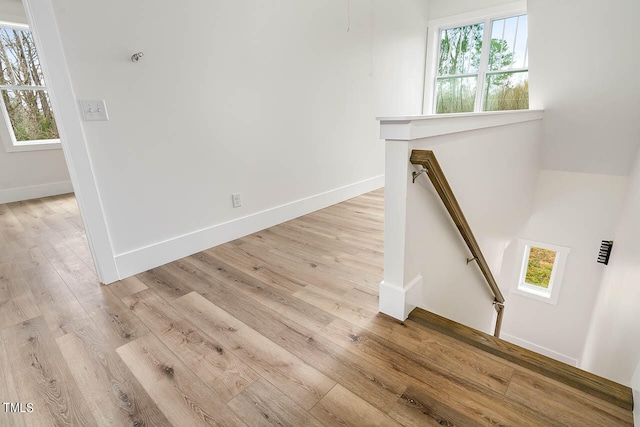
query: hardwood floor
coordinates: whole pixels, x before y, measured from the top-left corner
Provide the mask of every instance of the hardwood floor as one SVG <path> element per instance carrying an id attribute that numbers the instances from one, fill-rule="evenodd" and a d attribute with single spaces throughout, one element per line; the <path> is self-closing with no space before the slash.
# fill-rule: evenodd
<path id="1" fill-rule="evenodd" d="M 377 191 L 146 272 L 106 287 L 98 284 L 74 197 L 68 195 L 0 205 L 0 403 L 32 403 L 33 412 L 13 413 L 0 406 L 0 426 L 263 426 L 417 426 L 436 425 L 459 426 L 616 426 L 633 425 L 631 412 L 410 321 L 399 322 L 377 313 L 377 288 L 383 272 L 383 192 Z"/>

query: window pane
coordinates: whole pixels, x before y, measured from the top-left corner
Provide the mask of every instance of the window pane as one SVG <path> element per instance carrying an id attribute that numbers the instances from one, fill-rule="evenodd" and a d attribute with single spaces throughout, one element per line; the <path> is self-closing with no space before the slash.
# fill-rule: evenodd
<path id="1" fill-rule="evenodd" d="M 438 76 L 462 74 L 476 73 L 480 64 L 484 23 L 443 30 L 441 32 L 439 63 Z"/>
<path id="2" fill-rule="evenodd" d="M 469 77 L 437 78 L 437 101 L 436 110 L 437 114 L 446 113 L 473 112 L 475 100 L 477 80 L 477 76 Z"/>
<path id="3" fill-rule="evenodd" d="M 527 15 L 513 17 L 492 21 L 491 44 L 489 55 L 489 71 L 497 71 L 518 68 L 526 68 L 528 64 L 527 53 L 527 44 L 528 26 Z"/>
<path id="4" fill-rule="evenodd" d="M 484 111 L 514 110 L 529 109 L 528 82 L 528 72 L 508 72 L 504 73 L 487 74 L 486 79 L 484 106 Z"/>
<path id="5" fill-rule="evenodd" d="M 15 137 L 18 142 L 25 141 L 54 139 L 59 139 L 58 132 L 47 93 L 42 90 L 2 90 L 2 94 L 5 106 L 9 116 Z"/>
<path id="6" fill-rule="evenodd" d="M 545 288 L 549 287 L 550 280 L 556 257 L 556 251 L 535 247 L 530 247 L 530 252 L 526 274 L 525 281 L 528 284 Z"/>
<path id="7" fill-rule="evenodd" d="M 6 28 L 0 28 L 0 64 L 2 68 L 0 75 L 0 85 L 25 86 L 43 86 L 45 85 L 39 61 L 31 33 L 26 30 L 18 30 Z"/>

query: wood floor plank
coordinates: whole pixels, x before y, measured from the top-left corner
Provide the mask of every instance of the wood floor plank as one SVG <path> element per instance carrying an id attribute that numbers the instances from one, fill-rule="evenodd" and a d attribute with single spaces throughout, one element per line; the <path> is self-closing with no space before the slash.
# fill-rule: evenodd
<path id="1" fill-rule="evenodd" d="M 98 288 L 99 293 L 90 294 L 84 298 L 79 299 L 81 304 L 92 320 L 103 333 L 111 348 L 115 348 L 131 341 L 148 333 L 148 328 L 141 322 L 135 316 L 118 298 L 105 287 L 102 286 Z"/>
<path id="2" fill-rule="evenodd" d="M 285 347 L 288 351 L 297 356 L 352 392 L 384 412 L 390 410 L 404 391 L 407 385 L 396 376 L 361 358 L 345 352 L 343 348 L 317 334 L 310 337 L 305 337 L 299 334 L 289 334 Z"/>
<path id="3" fill-rule="evenodd" d="M 414 352 L 374 334 L 365 329 L 338 319 L 321 331 L 321 335 L 331 340 L 345 349 L 350 350 L 357 354 L 361 351 L 369 356 L 378 358 L 382 364 L 387 360 L 405 361 L 399 365 L 404 367 L 403 372 L 419 379 L 424 375 L 439 374 L 445 376 L 453 375 L 459 378 L 450 380 L 461 382 L 468 380 L 483 388 L 489 389 L 501 394 L 505 394 L 510 380 L 514 372 L 513 368 L 487 358 L 470 356 L 466 351 L 443 346 L 431 340 L 429 345 L 422 346 L 420 352 Z"/>
<path id="4" fill-rule="evenodd" d="M 54 211 L 45 203 L 40 199 L 36 198 L 37 199 L 31 199 L 20 202 L 29 207 L 30 211 L 35 215 L 41 218 L 48 216 L 52 216 L 56 215 L 55 211 Z"/>
<path id="5" fill-rule="evenodd" d="M 259 246 L 269 246 L 269 252 L 299 263 L 302 262 L 315 270 L 318 274 L 322 274 L 332 277 L 342 278 L 359 285 L 373 285 L 377 286 L 382 279 L 382 275 L 363 269 L 357 269 L 350 266 L 339 263 L 335 257 L 332 259 L 323 258 L 321 253 L 317 251 L 312 251 L 291 245 L 281 244 L 273 242 L 265 243 L 265 238 L 260 232 L 253 235 L 247 236 L 240 240 Z"/>
<path id="6" fill-rule="evenodd" d="M 304 216 L 288 222 L 283 225 L 297 229 L 305 233 L 310 233 L 321 236 L 327 239 L 333 239 L 341 244 L 348 245 L 355 248 L 363 248 L 381 251 L 383 250 L 383 240 L 380 234 L 376 233 L 367 233 L 366 236 L 361 236 L 347 228 L 338 226 L 329 222 Z M 349 236 L 355 237 L 351 240 Z"/>
<path id="7" fill-rule="evenodd" d="M 73 377 L 85 396 L 89 407 L 98 425 L 111 426 L 169 426 L 170 424 L 116 353 L 105 345 L 99 332 L 91 325 L 87 324 L 86 328 L 76 328 L 70 333 L 56 339 L 58 346 Z"/>
<path id="8" fill-rule="evenodd" d="M 159 426 L 216 425 L 424 425 L 477 426 L 631 425 L 631 411 L 440 333 L 409 320 L 402 322 L 376 312 L 383 260 L 384 190 L 378 190 L 151 270 L 106 287 L 99 285 L 74 195 L 66 195 L 0 205 L 0 351 L 0 401 L 34 402 L 34 414 L 0 414 L 0 425 L 32 426 L 69 425 Z"/>
<path id="9" fill-rule="evenodd" d="M 135 276 L 131 276 L 131 277 L 123 279 L 109 285 L 108 288 L 115 296 L 121 300 L 126 297 L 142 291 L 148 289 L 147 285 L 146 285 L 139 279 Z"/>
<path id="10" fill-rule="evenodd" d="M 366 251 L 362 257 L 363 251 L 350 245 L 342 243 L 333 239 L 324 239 L 320 236 L 311 240 L 309 234 L 285 228 L 282 224 L 262 231 L 255 235 L 262 236 L 263 241 L 274 242 L 290 247 L 294 250 L 298 250 L 321 257 L 322 260 L 328 260 L 332 262 L 332 266 L 344 267 L 357 270 L 367 274 L 373 273 L 381 277 L 383 272 L 382 266 L 383 258 L 382 253 L 375 251 Z"/>
<path id="11" fill-rule="evenodd" d="M 391 418 L 379 410 L 338 384 L 310 411 L 311 414 L 326 425 L 331 426 L 360 426 L 401 427 L 401 425 Z"/>
<path id="12" fill-rule="evenodd" d="M 41 199 L 48 207 L 51 211 L 58 215 L 68 214 L 70 212 L 64 207 L 70 202 L 66 201 L 69 199 L 73 200 L 76 198 L 71 197 L 67 194 L 68 195 L 62 195 L 46 197 Z"/>
<path id="13" fill-rule="evenodd" d="M 475 427 L 482 426 L 483 424 L 464 414 L 456 410 L 456 402 L 444 402 L 438 399 L 429 393 L 412 386 L 410 386 L 401 397 L 396 405 L 388 414 L 392 418 L 407 427 L 438 426 L 442 426 L 455 427 L 459 426 L 466 427 Z"/>
<path id="14" fill-rule="evenodd" d="M 13 262 L 0 263 L 0 329 L 28 320 L 40 315 L 40 311 L 30 290 L 26 283 L 18 266 Z"/>
<path id="15" fill-rule="evenodd" d="M 245 425 L 225 403 L 213 397 L 209 388 L 151 333 L 116 349 L 118 354 L 147 392 L 156 403 L 173 426 L 216 426 L 225 427 Z"/>
<path id="16" fill-rule="evenodd" d="M 428 425 L 434 419 L 440 419 L 445 420 L 452 419 L 463 425 L 467 425 L 463 420 L 470 419 L 474 421 L 470 425 L 493 426 L 532 427 L 547 426 L 563 426 L 564 424 L 558 421 L 553 413 L 539 413 L 512 402 L 504 397 L 491 393 L 480 393 L 475 390 L 469 391 L 462 387 L 450 386 L 446 383 L 439 387 L 420 382 L 413 382 L 400 402 L 404 407 L 396 406 L 389 415 L 403 420 L 412 419 L 406 424 L 421 425 Z M 414 411 L 416 403 L 418 407 L 430 408 L 425 411 Z"/>
<path id="17" fill-rule="evenodd" d="M 486 390 L 492 390 L 502 395 L 506 392 L 510 378 L 513 374 L 513 369 L 493 363 L 483 363 L 470 358 L 466 359 L 464 353 L 452 354 L 442 357 L 434 353 L 420 354 L 409 351 L 403 347 L 383 339 L 361 328 L 356 327 L 346 322 L 337 320 L 319 333 L 354 354 L 365 358 L 381 367 L 387 367 L 391 366 L 394 371 L 421 381 L 428 381 L 427 377 L 438 375 L 451 382 L 481 391 Z"/>
<path id="18" fill-rule="evenodd" d="M 304 229 L 293 226 L 289 223 L 284 223 L 263 231 L 269 240 L 274 239 L 279 241 L 283 241 L 306 247 L 314 248 L 316 250 L 320 250 L 326 253 L 342 252 L 351 255 L 356 255 L 361 249 L 344 243 L 334 237 L 312 232 L 310 229 Z"/>
<path id="19" fill-rule="evenodd" d="M 64 335 L 73 330 L 76 325 L 84 325 L 92 322 L 84 309 L 54 269 L 49 265 L 39 266 L 39 267 L 23 269 L 23 274 L 26 282 L 32 293 L 42 315 L 49 328 L 52 337 L 56 338 Z"/>
<path id="20" fill-rule="evenodd" d="M 485 425 L 503 425 L 522 426 L 545 425 L 562 425 L 543 414 L 538 413 L 521 405 L 514 404 L 502 394 L 468 379 L 456 372 L 450 371 L 425 361 L 415 355 L 410 354 L 400 346 L 376 343 L 375 337 L 370 336 L 365 339 L 357 334 L 348 338 L 351 344 L 342 346 L 348 351 L 376 365 L 382 370 L 393 372 L 401 378 L 408 384 L 425 393 L 429 394 L 445 405 L 449 402 L 456 402 L 456 409 L 464 415 L 477 420 Z M 438 414 L 443 418 L 447 414 Z M 504 382 L 500 378 L 497 383 Z"/>
<path id="21" fill-rule="evenodd" d="M 270 340 L 313 366 L 335 381 L 340 381 L 358 394 L 369 399 L 377 405 L 389 409 L 405 388 L 404 384 L 399 383 L 365 362 L 355 358 L 349 359 L 341 356 L 342 349 L 326 341 L 322 343 L 313 337 L 311 331 L 288 319 L 284 316 L 263 306 L 256 302 L 245 298 L 238 298 L 232 290 L 220 282 L 212 281 L 201 269 L 176 269 L 176 275 L 181 271 L 184 276 L 183 280 L 188 280 L 191 284 L 199 283 L 201 291 L 236 318 Z"/>
<path id="22" fill-rule="evenodd" d="M 375 221 L 352 218 L 351 216 L 348 216 L 332 214 L 326 210 L 319 210 L 308 215 L 308 218 L 329 221 L 339 226 L 347 227 L 352 230 L 358 231 L 364 233 L 374 233 L 383 231 L 383 223 L 379 221 Z"/>
<path id="23" fill-rule="evenodd" d="M 258 374 L 231 352 L 229 347 L 205 334 L 197 327 L 186 319 L 159 296 L 150 290 L 146 290 L 128 297 L 123 300 L 136 315 L 167 347 L 171 348 L 178 358 L 188 367 L 226 403 L 259 378 Z"/>
<path id="24" fill-rule="evenodd" d="M 0 264 L 14 261 L 13 252 L 9 244 L 4 237 L 0 233 Z"/>
<path id="25" fill-rule="evenodd" d="M 270 383 L 264 379 L 260 379 L 253 384 L 230 402 L 229 406 L 250 426 L 260 427 L 261 426 L 320 427 L 323 425 L 312 416 Z"/>
<path id="26" fill-rule="evenodd" d="M 567 426 L 584 426 L 588 425 L 609 426 L 633 426 L 633 417 L 628 411 L 624 412 L 613 410 L 607 406 L 554 386 L 548 381 L 532 376 L 518 369 L 511 380 L 507 394 L 508 398 L 540 413 L 553 413 L 557 421 Z"/>
<path id="27" fill-rule="evenodd" d="M 82 234 L 68 239 L 65 239 L 67 244 L 77 257 L 84 263 L 86 267 L 90 269 L 93 273 L 97 275 L 94 260 L 86 239 L 86 235 Z"/>
<path id="28" fill-rule="evenodd" d="M 362 248 L 382 252 L 384 251 L 384 241 L 381 233 L 368 233 L 364 235 L 354 232 L 348 228 L 336 226 L 329 221 L 322 221 L 317 219 L 313 219 L 305 217 L 296 218 L 295 226 L 311 229 L 319 233 L 327 232 L 327 230 L 331 230 L 331 235 L 335 235 L 338 240 L 344 243 L 356 246 Z"/>
<path id="29" fill-rule="evenodd" d="M 212 276 L 222 282 L 231 284 L 245 294 L 265 306 L 280 313 L 308 329 L 312 331 L 320 330 L 335 318 L 325 311 L 297 298 L 289 293 L 278 289 L 256 279 L 237 269 L 232 268 L 227 264 L 206 253 L 196 253 L 185 260 L 190 264 L 210 272 Z M 178 261 L 175 266 L 180 266 Z"/>
<path id="30" fill-rule="evenodd" d="M 295 296 L 330 313 L 336 317 L 360 325 L 366 325 L 370 323 L 372 319 L 376 316 L 376 312 L 358 303 L 355 303 L 351 300 L 346 300 L 342 299 L 338 300 L 331 294 L 318 287 L 309 285 L 302 290 L 293 294 Z"/>
<path id="31" fill-rule="evenodd" d="M 21 413 L 15 413 L 8 411 L 5 407 L 5 403 L 22 403 L 26 404 L 31 402 L 22 402 L 17 392 L 17 388 L 13 377 L 12 366 L 8 360 L 4 340 L 0 340 L 0 379 L 0 401 L 3 405 L 0 409 L 0 425 L 7 426 L 22 427 L 26 426 L 28 421 L 27 414 Z M 0 337 L 2 336 L 0 332 Z"/>
<path id="32" fill-rule="evenodd" d="M 37 242 L 53 242 L 60 239 L 60 236 L 54 231 L 49 228 L 39 216 L 38 214 L 33 211 L 27 202 L 23 201 L 19 201 L 7 205 L 15 217 L 20 223 L 24 230 Z"/>
<path id="33" fill-rule="evenodd" d="M 116 296 L 104 286 L 100 285 L 96 276 L 66 245 L 52 245 L 44 242 L 40 247 L 57 273 L 71 291 L 91 319 L 102 332 L 113 348 L 120 346 L 149 332 Z"/>
<path id="34" fill-rule="evenodd" d="M 193 290 L 188 284 L 172 275 L 165 269 L 157 268 L 138 274 L 136 277 L 145 285 L 152 289 L 167 301 L 171 301 L 185 295 Z"/>
<path id="35" fill-rule="evenodd" d="M 47 267 L 52 268 L 48 258 L 45 255 L 40 247 L 34 243 L 33 246 L 26 248 L 22 248 L 19 250 L 13 251 L 13 258 L 15 262 L 22 271 L 31 268 Z"/>
<path id="36" fill-rule="evenodd" d="M 352 289 L 355 284 L 348 280 L 331 275 L 326 275 L 318 272 L 316 263 L 305 263 L 281 256 L 270 251 L 269 247 L 259 246 L 240 240 L 242 243 L 232 250 L 237 250 L 242 251 L 249 256 L 260 260 L 276 268 L 284 275 L 288 277 L 293 277 L 305 285 L 313 285 L 335 294 L 336 295 L 341 295 Z M 300 290 L 296 288 L 294 291 Z"/>
<path id="37" fill-rule="evenodd" d="M 285 347 L 292 333 L 309 338 L 312 334 L 310 330 L 275 311 L 250 298 L 247 298 L 233 286 L 217 279 L 211 274 L 198 268 L 184 259 L 182 263 L 163 266 L 162 268 L 169 268 L 182 283 L 187 283 L 199 293 L 244 323 L 278 345 Z"/>
<path id="38" fill-rule="evenodd" d="M 55 342 L 49 335 L 47 326 L 41 316 L 4 329 L 0 333 L 5 343 L 9 364 L 13 372 L 16 389 L 20 398 L 20 402 L 28 402 L 33 403 L 33 412 L 29 414 L 29 424 L 47 426 L 82 426 L 97 425 L 88 407 L 83 395 L 77 386 L 63 359 Z"/>
<path id="39" fill-rule="evenodd" d="M 373 312 L 377 312 L 379 307 L 379 302 L 378 291 L 367 287 L 361 287 L 357 286 L 348 292 L 343 295 L 343 300 L 348 301 L 355 305 L 369 310 Z"/>
<path id="40" fill-rule="evenodd" d="M 251 256 L 236 246 L 228 245 L 218 246 L 205 251 L 229 265 L 233 265 L 237 268 L 249 275 L 261 281 L 281 290 L 292 293 L 304 287 L 305 283 L 294 277 L 290 270 L 285 270 L 255 257 Z"/>
<path id="41" fill-rule="evenodd" d="M 410 318 L 432 329 L 451 336 L 459 341 L 510 361 L 525 368 L 549 377 L 619 406 L 632 411 L 633 405 L 632 389 L 622 385 L 567 364 L 562 363 L 548 357 L 523 348 L 440 316 L 418 308 L 410 313 Z"/>
<path id="42" fill-rule="evenodd" d="M 29 246 L 33 246 L 33 241 L 27 231 L 16 217 L 8 205 L 2 204 L 0 207 L 0 232 L 7 242 L 13 245 L 14 251 L 21 247 L 21 243 L 29 244 Z"/>
<path id="43" fill-rule="evenodd" d="M 197 293 L 193 292 L 174 301 L 173 305 L 180 309 L 185 315 L 190 320 L 203 330 L 219 339 L 227 344 L 237 356 L 277 387 L 303 408 L 308 410 L 316 404 L 336 383 L 323 374 L 238 320 Z"/>

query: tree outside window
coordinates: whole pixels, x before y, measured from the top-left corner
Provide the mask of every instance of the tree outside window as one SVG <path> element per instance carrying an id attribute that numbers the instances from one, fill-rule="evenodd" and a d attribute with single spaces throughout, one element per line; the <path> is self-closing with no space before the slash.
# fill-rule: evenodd
<path id="1" fill-rule="evenodd" d="M 26 28 L 0 27 L 0 86 L 1 98 L 0 102 L 10 134 L 14 146 L 38 143 L 58 142 L 59 136 L 50 101 L 47 92 L 43 75 L 32 35 Z"/>
<path id="2" fill-rule="evenodd" d="M 453 113 L 478 111 L 515 110 L 528 109 L 528 63 L 527 40 L 527 15 L 521 15 L 512 17 L 441 30 L 440 35 L 439 58 L 436 83 L 436 113 Z M 490 24 L 491 31 L 485 31 Z"/>

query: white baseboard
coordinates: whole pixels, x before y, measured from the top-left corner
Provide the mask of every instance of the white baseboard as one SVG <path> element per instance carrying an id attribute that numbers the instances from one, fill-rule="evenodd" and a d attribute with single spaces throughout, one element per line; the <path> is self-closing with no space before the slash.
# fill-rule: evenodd
<path id="1" fill-rule="evenodd" d="M 383 280 L 380 284 L 379 289 L 379 311 L 401 321 L 406 320 L 413 309 L 417 307 L 421 300 L 422 292 L 423 276 L 419 275 L 409 283 L 403 287 L 386 284 Z"/>
<path id="2" fill-rule="evenodd" d="M 579 360 L 554 351 L 527 341 L 502 332 L 500 335 L 500 338 L 511 343 L 535 352 L 546 356 L 564 363 L 577 367 Z"/>
<path id="3" fill-rule="evenodd" d="M 0 189 L 0 204 L 26 200 L 37 198 L 69 193 L 73 192 L 71 181 L 64 181 L 62 182 L 58 182 L 39 185 L 7 189 Z"/>
<path id="4" fill-rule="evenodd" d="M 363 194 L 384 187 L 384 175 L 382 175 L 282 205 L 224 223 L 213 226 L 128 252 L 119 254 L 115 256 L 117 268 L 121 279 L 126 278 L 147 270 L 193 254 L 198 252 L 259 231 Z"/>

